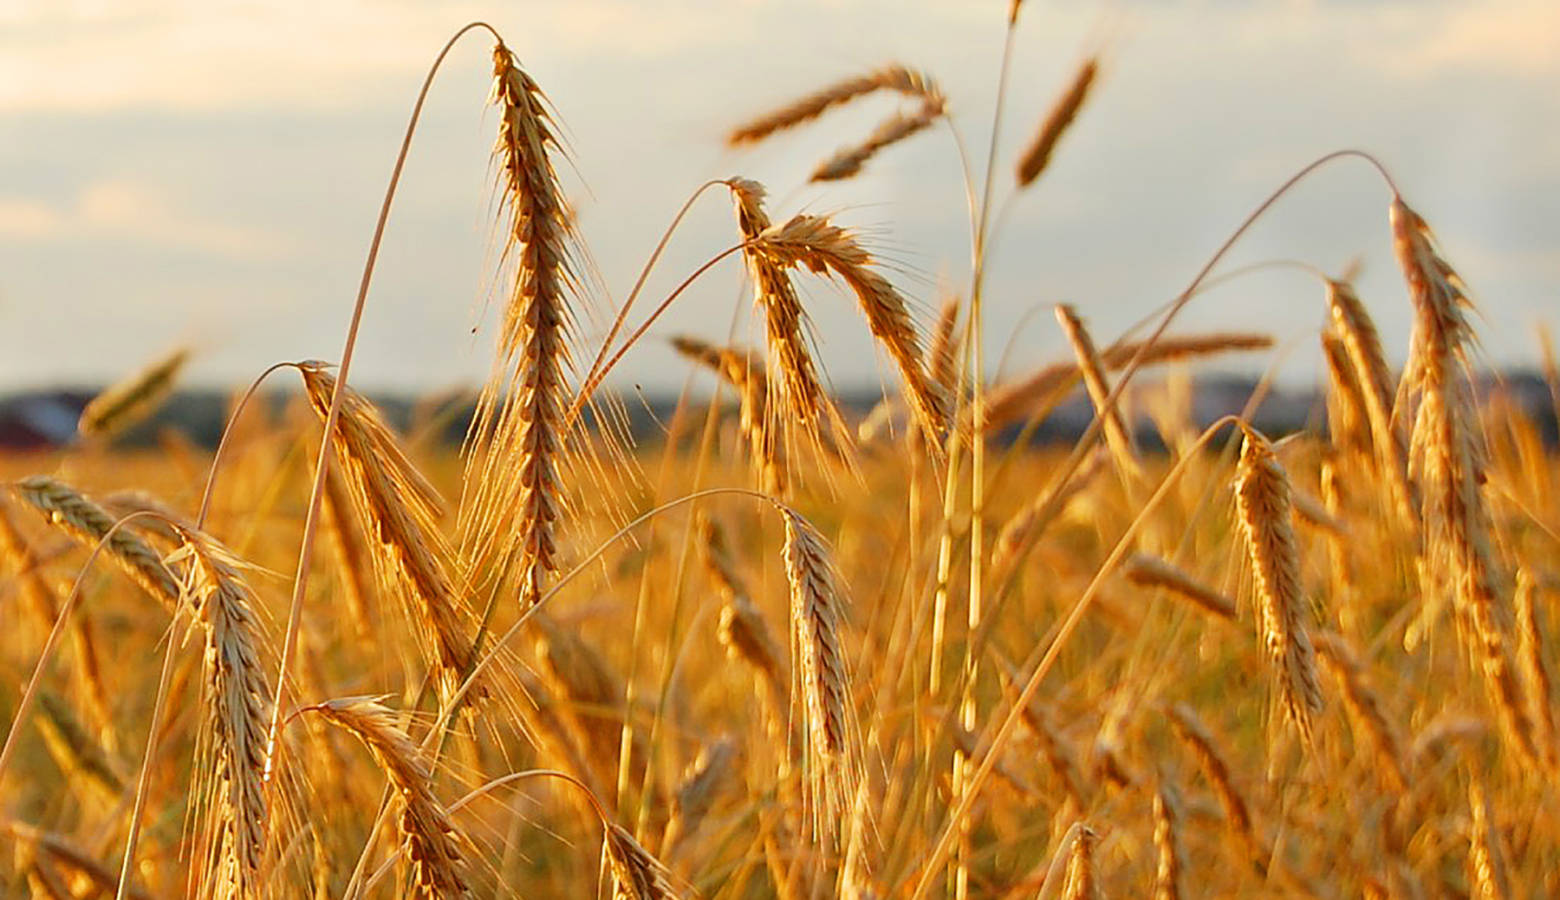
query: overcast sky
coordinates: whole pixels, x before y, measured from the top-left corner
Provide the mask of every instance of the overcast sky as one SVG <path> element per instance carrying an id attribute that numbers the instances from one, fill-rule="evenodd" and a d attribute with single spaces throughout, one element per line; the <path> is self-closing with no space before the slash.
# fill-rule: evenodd
<path id="1" fill-rule="evenodd" d="M 725 150 L 720 137 L 735 122 L 832 80 L 896 60 L 928 71 L 946 90 L 956 127 L 983 159 L 1007 0 L 623 0 L 211 2 L 192 0 L 0 0 L 0 389 L 109 379 L 183 342 L 198 348 L 191 381 L 231 386 L 278 359 L 337 358 L 364 254 L 403 124 L 424 70 L 450 32 L 475 17 L 496 25 L 558 108 L 573 154 L 565 175 L 608 300 L 621 298 L 678 206 L 704 179 L 742 174 L 770 185 L 776 219 L 799 210 L 830 213 L 867 232 L 923 315 L 968 280 L 968 233 L 959 161 L 947 128 L 925 133 L 873 161 L 855 182 L 807 187 L 811 167 L 839 146 L 856 142 L 897 105 L 879 97 L 750 151 Z M 1244 214 L 1290 173 L 1327 150 L 1357 146 L 1379 155 L 1439 237 L 1480 303 L 1485 354 L 1500 365 L 1535 361 L 1534 324 L 1560 320 L 1560 8 L 1553 0 L 1488 2 L 1028 2 L 1019 28 L 996 195 L 1011 193 L 1013 157 L 1083 56 L 1100 49 L 1106 60 L 1095 93 L 1043 179 L 1011 204 L 994 243 L 988 294 L 992 365 L 1011 338 L 1011 371 L 1066 352 L 1048 307 L 1073 302 L 1102 343 L 1178 291 Z M 369 389 L 435 389 L 480 379 L 491 358 L 493 210 L 489 152 L 497 119 L 486 106 L 490 47 L 475 34 L 459 45 L 436 84 L 396 202 L 352 378 Z M 1364 164 L 1346 160 L 1310 179 L 1239 246 L 1230 265 L 1285 256 L 1335 271 L 1359 256 L 1362 292 L 1399 362 L 1407 346 L 1410 311 L 1389 247 L 1386 189 Z M 1194 302 L 1183 327 L 1270 330 L 1292 347 L 1283 374 L 1302 382 L 1318 371 L 1321 289 L 1304 275 L 1281 270 L 1245 277 Z M 841 388 L 890 378 L 850 300 L 823 282 L 805 290 L 826 367 Z M 725 339 L 756 340 L 737 265 L 707 275 L 654 331 Z M 653 300 L 734 238 L 729 201 L 712 191 L 696 208 L 649 285 Z M 675 388 L 687 370 L 656 340 L 628 356 L 617 383 Z"/>

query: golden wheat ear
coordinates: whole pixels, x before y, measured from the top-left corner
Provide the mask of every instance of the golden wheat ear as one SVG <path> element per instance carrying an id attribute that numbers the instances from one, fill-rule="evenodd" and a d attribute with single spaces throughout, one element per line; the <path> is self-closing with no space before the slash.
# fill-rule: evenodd
<path id="1" fill-rule="evenodd" d="M 933 446 L 941 446 L 941 438 L 948 422 L 947 398 L 927 374 L 919 337 L 904 298 L 876 268 L 876 261 L 850 232 L 819 217 L 799 214 L 780 226 L 772 226 L 757 237 L 757 252 L 786 267 L 801 266 L 818 273 L 831 273 L 840 278 L 855 295 L 872 332 L 898 367 L 907 400 L 918 424 Z"/>
<path id="2" fill-rule="evenodd" d="M 815 169 L 809 178 L 810 182 L 835 181 L 851 178 L 860 172 L 864 164 L 884 149 L 904 141 L 934 124 L 945 112 L 945 100 L 940 96 L 930 96 L 912 114 L 897 113 L 885 120 L 861 143 L 841 149 Z"/>
<path id="3" fill-rule="evenodd" d="M 172 392 L 178 377 L 190 355 L 189 349 L 180 348 L 107 388 L 85 406 L 78 422 L 77 431 L 82 438 L 95 441 L 106 441 L 143 421 L 158 409 Z"/>
<path id="4" fill-rule="evenodd" d="M 1042 121 L 1036 133 L 1020 157 L 1016 167 L 1016 179 L 1018 187 L 1023 188 L 1034 182 L 1046 168 L 1060 139 L 1072 124 L 1086 100 L 1098 74 L 1099 62 L 1097 57 L 1090 57 L 1079 68 L 1068 86 Z"/>
<path id="5" fill-rule="evenodd" d="M 894 64 L 866 74 L 842 80 L 803 97 L 792 103 L 760 116 L 732 130 L 727 137 L 727 144 L 734 146 L 758 142 L 779 131 L 788 129 L 812 120 L 828 110 L 862 96 L 881 90 L 892 90 L 905 95 L 929 100 L 942 97 L 940 92 L 928 75 Z"/>
<path id="6" fill-rule="evenodd" d="M 566 512 L 562 471 L 568 442 L 565 423 L 568 387 L 573 368 L 570 342 L 575 312 L 570 303 L 580 295 L 579 260 L 583 253 L 551 158 L 559 149 L 545 97 L 536 82 L 520 67 L 510 49 L 501 42 L 494 47 L 494 101 L 501 113 L 496 149 L 504 220 L 506 258 L 515 275 L 504 311 L 493 373 L 481 393 L 467 439 L 467 463 L 460 519 L 460 542 L 469 581 L 482 584 L 488 577 L 512 578 L 524 609 L 539 600 L 548 577 L 557 570 L 557 527 Z"/>
<path id="7" fill-rule="evenodd" d="M 1312 721 L 1323 705 L 1313 646 L 1305 623 L 1304 600 L 1301 590 L 1299 552 L 1293 526 L 1290 482 L 1266 437 L 1241 422 L 1244 437 L 1236 477 L 1236 508 L 1238 525 L 1253 580 L 1260 637 L 1279 686 L 1279 695 L 1287 717 L 1309 744 L 1312 736 Z"/>
<path id="8" fill-rule="evenodd" d="M 1395 251 L 1417 313 L 1413 340 L 1400 394 L 1400 404 L 1416 403 L 1410 440 L 1410 471 L 1419 486 L 1426 583 L 1432 594 L 1425 612 L 1435 614 L 1441 595 L 1451 595 L 1461 638 L 1469 655 L 1482 669 L 1489 694 L 1510 745 L 1525 761 L 1538 762 L 1538 753 L 1523 702 L 1522 691 L 1507 648 L 1512 616 L 1494 549 L 1490 515 L 1482 489 L 1485 479 L 1482 437 L 1466 369 L 1475 339 L 1464 314 L 1472 305 L 1460 277 L 1439 252 L 1427 222 L 1396 196 L 1389 210 Z"/>
<path id="9" fill-rule="evenodd" d="M 833 834 L 836 817 L 854 797 L 859 784 L 861 760 L 848 666 L 841 635 L 844 598 L 837 588 L 834 570 L 821 537 L 803 517 L 782 508 L 785 523 L 784 559 L 790 589 L 792 626 L 805 713 L 809 767 L 814 783 L 815 821 L 825 833 Z"/>
<path id="10" fill-rule="evenodd" d="M 443 697 L 453 694 L 475 661 L 470 610 L 448 569 L 452 554 L 436 524 L 443 505 L 436 491 L 405 455 L 400 443 L 373 405 L 349 386 L 344 388 L 337 438 L 332 445 L 340 478 L 362 525 L 382 594 L 398 597 L 419 638 Z M 322 421 L 326 417 L 337 380 L 322 364 L 309 363 L 298 366 L 309 402 Z"/>
<path id="11" fill-rule="evenodd" d="M 114 529 L 116 519 L 95 502 L 68 484 L 48 476 L 37 475 L 26 478 L 12 486 L 18 496 L 43 515 L 48 523 L 78 541 L 89 546 L 107 538 L 106 552 L 131 579 L 170 610 L 177 608 L 181 592 L 179 580 L 163 561 L 161 557 L 142 537 L 123 527 Z"/>
<path id="12" fill-rule="evenodd" d="M 395 788 L 402 805 L 400 828 L 405 841 L 403 848 L 418 895 L 429 898 L 457 898 L 470 896 L 466 860 L 462 850 L 463 836 L 455 827 L 444 804 L 432 792 L 433 773 L 424 753 L 397 723 L 395 713 L 372 697 L 350 697 L 329 700 L 308 708 L 355 736 L 364 744 Z"/>
<path id="13" fill-rule="evenodd" d="M 201 815 L 208 844 L 206 881 L 218 896 L 257 897 L 265 894 L 262 866 L 268 830 L 272 827 L 270 798 L 278 795 L 267 786 L 267 730 L 274 704 L 270 676 L 263 662 L 273 655 L 257 611 L 257 599 L 243 572 L 249 565 L 204 532 L 175 526 L 183 543 L 168 559 L 185 572 L 183 597 L 205 634 L 204 671 L 208 729 L 211 736 L 207 765 L 212 790 L 197 792 L 211 804 Z"/>
<path id="14" fill-rule="evenodd" d="M 764 206 L 765 188 L 756 182 L 735 177 L 726 181 L 733 198 L 739 231 L 744 241 L 743 256 L 752 284 L 755 306 L 763 313 L 768 351 L 769 400 L 765 412 L 765 439 L 791 450 L 799 438 L 816 450 L 844 433 L 841 417 L 821 379 L 812 354 L 805 313 L 786 265 L 761 250 L 756 241 L 773 227 Z M 786 471 L 786 483 L 792 481 Z"/>

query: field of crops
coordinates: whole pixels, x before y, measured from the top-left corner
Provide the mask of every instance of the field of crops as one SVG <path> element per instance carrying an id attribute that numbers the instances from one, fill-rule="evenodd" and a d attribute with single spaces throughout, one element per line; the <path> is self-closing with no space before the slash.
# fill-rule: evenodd
<path id="1" fill-rule="evenodd" d="M 732 241 L 709 258 L 740 257 L 764 347 L 729 346 L 719 334 L 682 335 L 674 345 L 713 396 L 686 396 L 653 437 L 630 438 L 622 406 L 601 385 L 677 297 L 626 296 L 604 341 L 580 338 L 589 264 L 558 183 L 557 115 L 496 32 L 473 24 L 445 52 L 491 42 L 507 292 L 491 380 L 478 394 L 425 401 L 402 430 L 350 386 L 351 336 L 339 361 L 280 363 L 263 384 L 292 394 L 282 411 L 235 390 L 223 444 L 215 453 L 172 431 L 137 449 L 117 440 L 169 398 L 186 352 L 126 377 L 86 407 L 72 446 L 0 458 L 0 723 L 0 892 L 9 897 L 1093 897 L 1534 897 L 1560 894 L 1559 748 L 1550 676 L 1560 540 L 1553 435 L 1499 389 L 1478 390 L 1477 320 L 1455 264 L 1383 168 L 1362 151 L 1338 151 L 1306 167 L 1374 165 L 1387 189 L 1378 227 L 1391 233 L 1403 295 L 1362 299 L 1346 274 L 1315 271 L 1327 384 L 1325 419 L 1292 434 L 1263 434 L 1248 415 L 1198 421 L 1192 387 L 1203 357 L 1268 351 L 1269 334 L 1185 332 L 1174 323 L 1225 253 L 1131 334 L 1090 335 L 1086 309 L 1055 308 L 1072 356 L 1010 380 L 988 383 L 982 264 L 1001 204 L 1042 177 L 1101 72 L 1090 58 L 1032 125 L 1023 144 L 990 148 L 996 164 L 970 186 L 968 287 L 923 321 L 864 237 L 820 215 L 779 216 L 759 183 L 736 177 L 697 188 L 730 196 Z M 959 126 L 931 74 L 890 66 L 833 83 L 731 130 L 732 145 L 757 143 L 870 93 L 901 95 L 904 110 L 816 170 L 814 181 L 846 179 L 917 131 Z M 829 290 L 856 302 L 896 388 L 861 422 L 837 408 L 809 333 L 804 298 Z M 1065 397 L 1086 394 L 1096 414 L 1077 443 L 1042 447 L 1031 436 Z M 1389 365 L 1370 309 L 1408 301 L 1416 320 L 1405 365 Z M 464 447 L 438 437 L 474 408 Z M 1547 381 L 1559 414 L 1560 385 L 1546 341 Z"/>

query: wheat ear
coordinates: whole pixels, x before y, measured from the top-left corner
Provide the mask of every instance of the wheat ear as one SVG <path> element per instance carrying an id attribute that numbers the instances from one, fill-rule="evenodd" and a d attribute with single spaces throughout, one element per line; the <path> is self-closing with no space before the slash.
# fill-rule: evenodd
<path id="1" fill-rule="evenodd" d="M 1079 371 L 1097 415 L 1104 417 L 1103 430 L 1121 475 L 1129 484 L 1143 477 L 1137 461 L 1134 443 L 1118 404 L 1107 406 L 1106 402 L 1111 393 L 1110 385 L 1090 334 L 1071 306 L 1060 303 L 1054 310 L 1057 320 L 1074 351 Z"/>
<path id="2" fill-rule="evenodd" d="M 885 148 L 901 142 L 931 126 L 945 113 L 945 101 L 939 94 L 927 97 L 912 114 L 897 113 L 885 120 L 861 143 L 842 149 L 816 167 L 808 179 L 813 182 L 844 180 L 858 174 L 864 164 Z"/>
<path id="3" fill-rule="evenodd" d="M 398 596 L 421 641 L 425 654 L 436 671 L 441 692 L 447 697 L 457 688 L 473 661 L 473 648 L 468 633 L 470 614 L 449 573 L 446 562 L 451 555 L 435 522 L 442 508 L 436 491 L 406 457 L 398 441 L 370 402 L 348 386 L 344 387 L 337 437 L 333 444 L 335 460 L 369 542 L 382 592 Z M 337 380 L 320 363 L 299 365 L 309 401 L 321 419 L 325 418 Z"/>
<path id="4" fill-rule="evenodd" d="M 1519 666 L 1525 683 L 1529 714 L 1536 731 L 1535 738 L 1551 768 L 1558 765 L 1556 756 L 1560 749 L 1557 739 L 1552 698 L 1552 682 L 1543 656 L 1544 636 L 1537 610 L 1537 585 L 1531 571 L 1524 567 L 1517 571 L 1515 598 Z"/>
<path id="5" fill-rule="evenodd" d="M 1020 188 L 1027 186 L 1037 179 L 1047 166 L 1057 144 L 1074 120 L 1086 100 L 1098 73 L 1098 58 L 1092 56 L 1080 66 L 1064 93 L 1059 97 L 1042 122 L 1037 132 L 1020 157 L 1016 169 L 1016 180 Z"/>
<path id="6" fill-rule="evenodd" d="M 766 190 L 756 182 L 734 178 L 727 182 L 732 193 L 740 232 L 744 240 L 743 257 L 753 284 L 755 303 L 764 313 L 771 386 L 777 388 L 769 396 L 771 402 L 766 412 L 766 429 L 774 422 L 788 429 L 794 426 L 815 446 L 821 446 L 823 428 L 837 430 L 840 415 L 821 382 L 809 346 L 806 317 L 786 266 L 769 254 L 762 252 L 754 243 L 772 227 L 763 205 Z M 782 440 L 778 435 L 771 435 L 768 440 Z"/>
<path id="7" fill-rule="evenodd" d="M 1141 587 L 1155 587 L 1162 588 L 1204 610 L 1226 620 L 1233 621 L 1236 617 L 1236 607 L 1232 599 L 1195 579 L 1183 570 L 1160 558 L 1142 554 L 1134 554 L 1125 562 L 1124 575 L 1129 581 Z"/>
<path id="8" fill-rule="evenodd" d="M 470 897 L 459 835 L 445 807 L 432 792 L 432 772 L 421 750 L 396 722 L 396 714 L 372 697 L 336 698 L 309 708 L 354 735 L 366 746 L 403 801 L 400 829 L 406 840 L 406 854 L 418 894 L 428 898 Z"/>
<path id="9" fill-rule="evenodd" d="M 1327 300 L 1334 333 L 1350 362 L 1373 440 L 1372 444 L 1379 469 L 1388 483 L 1393 500 L 1406 522 L 1414 522 L 1418 514 L 1418 498 L 1407 474 L 1408 450 L 1401 422 L 1394 418 L 1394 387 L 1378 332 L 1362 301 L 1348 281 L 1328 279 L 1327 284 Z"/>
<path id="10" fill-rule="evenodd" d="M 1174 733 L 1191 751 L 1205 777 L 1213 788 L 1228 827 L 1235 835 L 1247 853 L 1260 864 L 1265 853 L 1256 835 L 1248 803 L 1234 782 L 1228 762 L 1220 751 L 1212 733 L 1192 709 L 1184 704 L 1177 704 L 1168 712 Z"/>
<path id="11" fill-rule="evenodd" d="M 1179 797 L 1163 774 L 1154 791 L 1152 802 L 1153 840 L 1156 856 L 1156 865 L 1153 893 L 1154 900 L 1181 900 L 1185 865 L 1185 858 L 1180 835 L 1181 810 Z"/>
<path id="12" fill-rule="evenodd" d="M 91 545 L 102 540 L 112 530 L 116 520 L 99 505 L 69 485 L 48 476 L 36 475 L 28 477 L 12 486 L 19 496 L 45 516 L 49 523 L 84 544 Z M 104 549 L 129 577 L 170 610 L 176 608 L 180 595 L 179 581 L 164 563 L 161 557 L 144 539 L 125 528 L 119 528 L 109 537 Z"/>
<path id="13" fill-rule="evenodd" d="M 31 546 L 16 527 L 6 504 L 0 504 L 0 553 L 19 583 L 21 592 L 41 626 L 46 629 L 52 628 L 59 609 L 57 594 L 38 570 L 39 562 Z M 101 660 L 92 623 L 85 610 L 77 606 L 69 625 L 76 654 L 76 675 L 81 687 L 86 707 L 92 717 L 102 739 L 110 746 L 114 746 L 115 738 L 110 707 L 101 669 Z"/>
<path id="14" fill-rule="evenodd" d="M 1311 737 L 1313 715 L 1321 710 L 1322 697 L 1311 643 L 1303 618 L 1298 546 L 1293 532 L 1290 482 L 1266 438 L 1242 422 L 1244 436 L 1237 473 L 1236 492 L 1237 519 L 1254 583 L 1260 637 L 1276 675 L 1285 712 L 1308 742 Z"/>
<path id="15" fill-rule="evenodd" d="M 1506 900 L 1512 896 L 1510 877 L 1487 795 L 1480 781 L 1475 779 L 1470 782 L 1468 794 L 1471 816 L 1469 842 L 1468 868 L 1473 897 L 1477 900 Z"/>
<path id="16" fill-rule="evenodd" d="M 1395 728 L 1387 717 L 1376 694 L 1365 679 L 1363 666 L 1354 652 L 1340 636 L 1320 631 L 1313 640 L 1323 665 L 1328 668 L 1338 683 L 1343 700 L 1357 734 L 1363 733 L 1376 758 L 1375 770 L 1388 790 L 1400 795 L 1408 790 L 1408 764 Z"/>
<path id="17" fill-rule="evenodd" d="M 510 49 L 500 41 L 494 48 L 494 98 L 501 115 L 496 150 L 505 220 L 506 253 L 512 257 L 516 278 L 505 309 L 493 374 L 480 396 L 468 437 L 467 486 L 460 522 L 461 546 L 472 574 L 491 564 L 514 565 L 522 609 L 540 599 L 547 576 L 557 569 L 556 527 L 565 510 L 560 469 L 566 445 L 565 426 L 566 382 L 572 368 L 569 341 L 573 321 L 568 299 L 580 290 L 575 270 L 578 240 L 549 154 L 558 148 L 544 95 L 537 84 L 517 63 Z"/>
<path id="18" fill-rule="evenodd" d="M 785 473 L 779 443 L 773 439 L 773 432 L 765 427 L 769 402 L 769 382 L 762 362 L 745 349 L 715 346 L 694 337 L 679 336 L 672 339 L 673 348 L 681 355 L 715 372 L 737 391 L 739 400 L 739 425 L 742 435 L 749 445 L 753 463 L 762 491 L 777 496 L 784 495 L 786 488 Z"/>
<path id="19" fill-rule="evenodd" d="M 1535 759 L 1532 734 L 1523 709 L 1520 687 L 1505 646 L 1511 611 L 1503 598 L 1491 543 L 1489 515 L 1480 486 L 1484 477 L 1475 415 L 1465 367 L 1473 336 L 1463 311 L 1471 305 L 1459 276 L 1438 252 L 1427 223 L 1398 197 L 1393 200 L 1390 213 L 1395 251 L 1415 305 L 1416 319 L 1410 358 L 1403 380 L 1406 393 L 1418 399 L 1410 445 L 1411 466 L 1421 489 L 1425 557 L 1434 590 L 1452 593 L 1464 640 L 1480 667 L 1511 746 L 1525 759 Z"/>
<path id="20" fill-rule="evenodd" d="M 1019 379 L 997 385 L 989 395 L 984 428 L 997 428 L 1015 421 L 1042 400 L 1075 384 L 1080 375 L 1077 364 L 1063 362 L 1047 365 Z M 1147 347 L 1141 365 L 1179 361 L 1223 353 L 1263 350 L 1274 345 L 1271 336 L 1259 334 L 1229 333 L 1164 338 Z M 1100 352 L 1100 359 L 1108 370 L 1124 369 L 1142 347 L 1140 342 L 1116 343 Z"/>
<path id="21" fill-rule="evenodd" d="M 905 301 L 898 291 L 874 268 L 874 259 L 848 231 L 816 216 L 798 215 L 781 225 L 767 229 L 759 237 L 757 251 L 786 266 L 801 265 L 817 273 L 832 272 L 843 280 L 855 295 L 873 333 L 897 365 L 911 410 L 924 433 L 938 446 L 947 421 L 947 400 L 926 374 L 919 339 Z"/>
<path id="22" fill-rule="evenodd" d="M 782 510 L 785 522 L 784 556 L 790 589 L 792 624 L 807 723 L 807 744 L 818 809 L 825 831 L 832 833 L 835 816 L 854 795 L 859 776 L 859 753 L 856 746 L 850 681 L 840 633 L 843 599 L 836 587 L 835 576 L 821 538 L 806 520 L 788 510 Z"/>
<path id="23" fill-rule="evenodd" d="M 700 557 L 705 569 L 723 599 L 718 626 L 718 638 L 730 658 L 748 665 L 763 686 L 763 697 L 772 724 L 778 732 L 783 725 L 787 707 L 786 694 L 790 680 L 785 659 L 768 623 L 750 598 L 746 587 L 736 572 L 719 525 L 707 517 L 700 521 Z"/>
<path id="24" fill-rule="evenodd" d="M 1101 895 L 1095 870 L 1094 856 L 1099 837 L 1098 832 L 1087 825 L 1081 825 L 1071 847 L 1066 866 L 1062 894 L 1064 900 L 1095 900 Z"/>
<path id="25" fill-rule="evenodd" d="M 212 745 L 211 775 L 215 808 L 208 812 L 208 834 L 213 836 L 207 862 L 209 881 L 217 895 L 245 898 L 264 894 L 261 865 L 270 818 L 266 781 L 266 732 L 274 701 L 262 660 L 267 644 L 255 607 L 256 596 L 241 573 L 246 564 L 206 534 L 178 527 L 184 543 L 168 560 L 185 571 L 184 598 L 205 632 L 205 687 Z"/>
<path id="26" fill-rule="evenodd" d="M 788 129 L 816 118 L 828 109 L 848 102 L 858 97 L 883 89 L 892 90 L 909 96 L 926 98 L 941 95 L 933 81 L 925 75 L 894 63 L 872 72 L 837 82 L 733 129 L 727 136 L 727 143 L 732 146 L 758 142 L 778 131 Z"/>
<path id="27" fill-rule="evenodd" d="M 669 859 L 681 843 L 696 835 L 723 787 L 734 773 L 734 764 L 738 755 L 737 743 L 728 736 L 705 745 L 685 774 L 673 797 L 672 810 L 663 833 L 661 854 Z"/>
<path id="28" fill-rule="evenodd" d="M 106 440 L 142 421 L 153 413 L 171 393 L 178 376 L 189 356 L 188 349 L 179 349 L 102 391 L 84 407 L 77 425 L 77 433 L 84 438 L 100 441 Z"/>

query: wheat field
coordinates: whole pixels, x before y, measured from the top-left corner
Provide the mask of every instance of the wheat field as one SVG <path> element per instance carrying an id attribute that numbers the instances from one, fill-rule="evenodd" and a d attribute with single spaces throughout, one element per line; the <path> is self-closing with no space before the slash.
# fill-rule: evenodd
<path id="1" fill-rule="evenodd" d="M 339 360 L 282 362 L 261 377 L 289 397 L 280 407 L 235 389 L 216 452 L 166 430 L 149 449 L 119 439 L 167 400 L 191 347 L 128 376 L 85 408 L 72 446 L 0 457 L 0 665 L 2 893 L 20 897 L 584 897 L 647 898 L 1532 897 L 1560 895 L 1559 746 L 1550 678 L 1560 553 L 1556 458 L 1540 423 L 1482 375 L 1470 289 L 1387 170 L 1364 151 L 1341 149 L 1295 171 L 1168 304 L 1127 335 L 1091 335 L 1086 307 L 1054 310 L 1071 355 L 1027 374 L 989 383 L 982 274 L 1002 206 L 1042 177 L 1107 69 L 1091 56 L 1029 124 L 1007 111 L 1024 140 L 967 148 L 996 162 L 970 189 L 968 285 L 925 317 L 867 238 L 819 214 L 778 215 L 767 186 L 739 176 L 699 186 L 688 202 L 731 203 L 731 241 L 667 297 L 623 295 L 604 337 L 585 337 L 592 276 L 560 179 L 559 113 L 496 31 L 478 22 L 456 33 L 437 60 L 491 43 L 505 299 L 489 382 L 468 396 L 420 404 L 402 429 L 350 384 L 357 319 Z M 1391 235 L 1404 295 L 1362 299 L 1347 274 L 1313 272 L 1326 382 L 1324 416 L 1295 433 L 1264 433 L 1251 413 L 1201 422 L 1193 413 L 1195 371 L 1208 356 L 1272 353 L 1274 335 L 1188 332 L 1174 323 L 1246 228 L 1296 182 L 1338 165 L 1373 166 L 1386 190 L 1378 228 Z M 602 385 L 688 285 L 738 258 L 759 347 L 694 333 L 672 342 L 709 394 L 686 395 L 653 435 L 631 435 L 624 405 Z M 817 166 L 814 181 L 848 179 L 921 132 L 966 128 L 929 73 L 893 65 L 842 78 L 730 128 L 734 147 L 766 141 L 869 94 L 897 95 L 903 108 Z M 864 418 L 832 397 L 803 305 L 823 291 L 854 301 L 895 388 Z M 1415 310 L 1408 360 L 1393 368 L 1371 318 L 1372 305 L 1405 302 Z M 1072 394 L 1086 396 L 1094 415 L 1075 443 L 1043 444 L 1034 434 Z M 397 163 L 357 300 L 361 313 L 397 178 Z M 471 411 L 463 445 L 439 439 Z M 1546 375 L 1557 414 L 1560 388 L 1551 355 Z"/>

